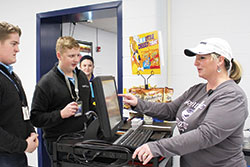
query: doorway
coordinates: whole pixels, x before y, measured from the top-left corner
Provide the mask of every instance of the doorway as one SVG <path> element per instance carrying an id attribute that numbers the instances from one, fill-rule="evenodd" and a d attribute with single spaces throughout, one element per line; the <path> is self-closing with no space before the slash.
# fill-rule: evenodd
<path id="1" fill-rule="evenodd" d="M 116 43 L 117 51 L 116 68 L 118 93 L 123 93 L 123 88 L 122 73 L 123 75 L 122 66 L 122 1 L 114 1 L 114 2 L 85 6 L 54 11 L 42 13 L 37 13 L 37 21 L 36 26 L 37 30 L 36 39 L 36 77 L 37 83 L 41 77 L 51 69 L 57 61 L 55 47 L 56 41 L 59 37 L 63 35 L 63 27 L 67 24 L 75 23 L 83 21 L 79 18 L 84 18 L 86 13 L 90 12 L 97 13 L 101 11 L 103 12 L 113 10 L 111 11 L 115 11 L 116 16 L 117 32 L 117 45 Z M 39 140 L 38 157 L 38 167 L 46 167 L 50 166 L 50 161 L 43 143 L 42 134 L 42 130 L 38 127 Z M 119 104 L 122 106 L 122 103 Z"/>

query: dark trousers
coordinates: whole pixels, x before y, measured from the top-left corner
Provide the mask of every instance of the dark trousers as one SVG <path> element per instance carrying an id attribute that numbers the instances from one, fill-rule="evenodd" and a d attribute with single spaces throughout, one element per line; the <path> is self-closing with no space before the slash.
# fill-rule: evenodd
<path id="1" fill-rule="evenodd" d="M 10 153 L 12 154 L 4 153 L 0 153 L 0 167 L 26 167 L 28 166 L 27 162 L 27 158 L 25 153 Z"/>

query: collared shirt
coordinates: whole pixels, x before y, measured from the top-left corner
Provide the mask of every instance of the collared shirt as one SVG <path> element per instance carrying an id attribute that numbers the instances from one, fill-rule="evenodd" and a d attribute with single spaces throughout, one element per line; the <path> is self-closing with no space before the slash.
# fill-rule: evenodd
<path id="1" fill-rule="evenodd" d="M 75 79 L 72 77 L 65 76 L 72 82 L 75 86 Z M 57 66 L 57 69 L 64 75 L 66 74 L 61 70 L 59 66 Z M 74 72 L 75 74 L 75 69 Z"/>
<path id="2" fill-rule="evenodd" d="M 92 82 L 93 78 L 94 80 L 94 75 L 93 72 L 89 81 L 90 82 Z"/>
<path id="3" fill-rule="evenodd" d="M 13 83 L 17 90 L 19 94 L 20 98 L 21 102 L 22 100 L 22 105 L 25 106 L 27 106 L 27 102 L 24 91 L 20 82 L 16 76 L 15 74 L 14 76 L 13 68 L 12 66 L 4 64 L 5 63 L 0 62 L 0 66 L 1 65 L 5 68 L 7 69 L 10 74 L 8 74 L 1 70 L 3 69 L 0 69 L 0 72 L 4 75 Z"/>
<path id="4" fill-rule="evenodd" d="M 9 72 L 11 75 L 13 71 L 13 67 L 9 65 L 3 64 L 5 63 L 0 62 L 0 64 L 4 66 Z"/>
<path id="5" fill-rule="evenodd" d="M 6 68 L 11 75 L 13 71 L 13 67 L 9 65 L 3 64 L 5 63 L 0 62 L 0 64 Z M 18 91 L 19 91 L 19 90 L 16 84 L 10 76 L 7 75 L 9 74 L 7 74 L 1 70 L 0 71 L 1 72 L 14 84 Z"/>

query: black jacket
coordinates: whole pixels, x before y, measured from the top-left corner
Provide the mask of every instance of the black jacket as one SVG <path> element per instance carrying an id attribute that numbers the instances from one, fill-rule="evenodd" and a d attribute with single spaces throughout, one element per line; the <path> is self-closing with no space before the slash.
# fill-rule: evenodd
<path id="1" fill-rule="evenodd" d="M 72 116 L 68 118 L 64 119 L 61 118 L 60 111 L 68 104 L 73 101 L 68 88 L 63 74 L 57 69 L 57 65 L 55 65 L 48 73 L 43 76 L 36 86 L 35 91 L 33 97 L 31 109 L 31 121 L 33 124 L 35 126 L 43 129 L 44 134 L 44 138 L 48 141 L 52 142 L 56 140 L 59 136 L 66 133 L 75 132 L 84 129 L 84 122 L 86 122 L 86 118 L 83 113 L 82 116 L 76 117 Z M 85 74 L 76 68 L 76 72 L 78 80 L 78 86 L 80 99 L 83 103 L 82 108 L 84 113 L 88 111 L 94 111 L 95 109 L 91 96 L 89 82 Z M 73 94 L 75 94 L 74 89 L 72 84 L 72 88 Z"/>
<path id="2" fill-rule="evenodd" d="M 19 93 L 14 84 L 6 75 L 11 76 L 11 75 L 8 71 L 4 66 L 0 65 L 1 72 L 0 73 L 0 152 L 5 153 L 24 153 L 25 149 L 27 148 L 27 144 L 26 139 L 31 133 L 35 131 L 33 127 L 29 121 L 24 121 L 23 117 L 22 108 L 22 101 L 19 95 Z M 27 104 L 26 97 L 20 80 L 16 75 L 16 80 L 20 83 L 19 86 L 20 91 L 22 91 L 22 95 L 26 104 Z M 5 74 L 1 73 L 4 72 Z"/>

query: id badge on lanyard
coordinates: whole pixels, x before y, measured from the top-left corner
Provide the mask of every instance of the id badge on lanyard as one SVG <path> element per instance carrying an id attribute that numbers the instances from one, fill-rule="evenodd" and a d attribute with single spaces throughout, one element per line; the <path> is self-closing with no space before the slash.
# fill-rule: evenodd
<path id="1" fill-rule="evenodd" d="M 77 101 L 78 109 L 74 116 L 77 117 L 82 115 L 82 101 Z"/>
<path id="2" fill-rule="evenodd" d="M 28 106 L 22 106 L 23 118 L 25 121 L 30 119 L 30 115 L 29 111 Z"/>
<path id="3" fill-rule="evenodd" d="M 22 108 L 23 118 L 25 121 L 30 119 L 30 114 L 29 109 L 27 105 L 25 105 L 26 101 L 25 103 L 25 97 L 24 97 L 25 95 L 22 96 L 22 92 L 20 88 L 21 88 L 21 85 L 18 86 L 18 82 L 15 78 L 11 78 L 11 76 L 7 75 L 5 72 L 0 69 L 0 73 L 1 72 L 13 83 L 17 90 L 19 94 L 20 99 L 22 102 Z"/>
<path id="4" fill-rule="evenodd" d="M 76 102 L 78 106 L 78 109 L 74 116 L 75 117 L 81 116 L 82 114 L 82 101 L 79 101 L 79 96 L 78 83 L 76 74 L 74 72 L 73 76 L 75 80 L 75 86 L 74 84 L 75 88 L 76 98 L 74 97 L 72 92 L 70 84 L 68 78 L 65 76 L 66 83 L 70 92 L 72 99 L 74 99 Z"/>

